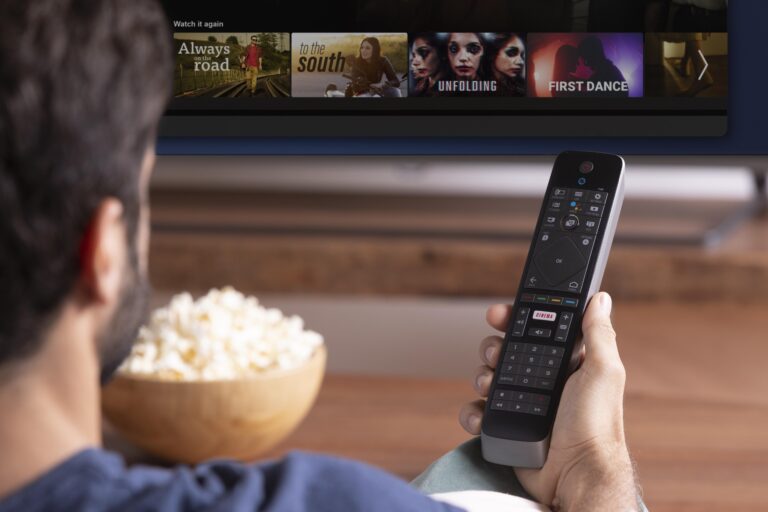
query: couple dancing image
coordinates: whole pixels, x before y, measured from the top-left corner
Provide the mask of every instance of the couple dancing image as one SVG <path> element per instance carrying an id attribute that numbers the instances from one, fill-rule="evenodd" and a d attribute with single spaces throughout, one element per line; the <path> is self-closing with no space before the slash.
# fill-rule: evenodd
<path id="1" fill-rule="evenodd" d="M 587 36 L 577 46 L 570 44 L 564 44 L 560 46 L 555 55 L 552 76 L 547 88 L 553 97 L 630 97 L 629 84 L 620 69 L 606 56 L 603 42 L 597 36 Z"/>

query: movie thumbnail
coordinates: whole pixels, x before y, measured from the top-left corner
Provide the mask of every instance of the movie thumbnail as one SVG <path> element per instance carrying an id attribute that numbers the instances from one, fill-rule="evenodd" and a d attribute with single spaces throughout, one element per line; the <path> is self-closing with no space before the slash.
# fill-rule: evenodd
<path id="1" fill-rule="evenodd" d="M 398 98 L 407 96 L 408 38 L 405 33 L 333 34 L 294 33 L 292 37 L 292 93 L 294 97 L 367 98 Z"/>
<path id="2" fill-rule="evenodd" d="M 250 97 L 290 97 L 290 33 L 267 32 L 263 33 L 174 33 L 176 63 L 174 74 L 174 97 L 211 97 L 215 98 Z"/>
<path id="3" fill-rule="evenodd" d="M 728 97 L 728 33 L 656 33 L 646 35 L 646 96 L 655 97 Z"/>
<path id="4" fill-rule="evenodd" d="M 554 33 L 550 34 L 529 34 L 528 41 L 530 51 L 528 91 L 530 97 L 594 97 L 619 98 L 642 97 L 644 92 L 643 53 L 643 35 L 638 33 Z"/>
<path id="5" fill-rule="evenodd" d="M 524 34 L 508 33 L 424 33 L 411 35 L 409 61 L 410 68 L 409 87 L 411 96 L 526 96 L 526 43 Z"/>

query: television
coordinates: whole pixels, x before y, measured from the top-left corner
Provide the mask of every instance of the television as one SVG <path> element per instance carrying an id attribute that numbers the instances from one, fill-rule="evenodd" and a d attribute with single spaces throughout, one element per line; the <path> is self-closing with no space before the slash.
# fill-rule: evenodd
<path id="1" fill-rule="evenodd" d="M 565 148 L 608 151 L 631 155 L 678 155 L 763 156 L 768 153 L 765 135 L 768 131 L 761 85 L 767 79 L 755 37 L 768 13 L 768 4 L 755 0 L 705 2 L 722 8 L 707 10 L 673 2 L 634 0 L 618 3 L 607 0 L 482 0 L 344 0 L 331 3 L 301 1 L 247 6 L 233 2 L 201 4 L 169 0 L 163 2 L 172 28 L 176 58 L 174 94 L 161 126 L 159 154 L 279 155 L 283 154 L 490 155 L 552 155 Z"/>
<path id="2" fill-rule="evenodd" d="M 242 5 L 234 2 L 203 4 L 164 0 L 176 59 L 173 97 L 162 121 L 159 145 L 161 182 L 211 184 L 256 182 L 281 189 L 296 188 L 293 166 L 317 167 L 316 176 L 306 182 L 308 187 L 375 193 L 409 189 L 415 169 L 453 166 L 460 156 L 463 162 L 550 165 L 552 156 L 564 150 L 602 151 L 624 155 L 629 165 L 707 169 L 737 167 L 750 169 L 752 193 L 747 204 L 717 215 L 702 232 L 682 239 L 687 243 L 714 244 L 743 219 L 766 210 L 766 174 L 768 170 L 768 113 L 762 85 L 768 82 L 761 46 L 755 40 L 768 16 L 768 3 L 758 0 L 626 0 L 350 0 Z M 308 160 L 271 160 L 266 164 L 283 179 L 258 171 L 262 156 L 310 156 Z M 228 156 L 227 160 L 195 160 L 183 156 Z M 435 193 L 456 193 L 456 186 L 435 186 Z M 384 160 L 397 166 L 378 173 Z M 402 183 L 392 185 L 394 174 L 403 175 Z M 432 171 L 429 183 L 444 181 Z M 348 166 L 341 173 L 329 168 Z M 707 174 L 692 179 L 707 181 Z"/>

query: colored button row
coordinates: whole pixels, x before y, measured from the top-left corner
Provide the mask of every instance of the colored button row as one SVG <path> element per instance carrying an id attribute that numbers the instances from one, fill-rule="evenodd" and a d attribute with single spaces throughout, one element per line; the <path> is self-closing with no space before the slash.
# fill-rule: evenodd
<path id="1" fill-rule="evenodd" d="M 559 305 L 570 307 L 577 307 L 579 303 L 578 299 L 568 298 L 558 296 L 554 296 L 535 294 L 522 294 L 520 298 L 521 302 L 542 304 Z"/>

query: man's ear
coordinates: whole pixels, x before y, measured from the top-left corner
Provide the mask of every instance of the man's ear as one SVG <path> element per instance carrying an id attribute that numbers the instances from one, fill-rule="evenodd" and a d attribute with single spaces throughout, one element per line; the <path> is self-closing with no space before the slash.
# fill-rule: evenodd
<path id="1" fill-rule="evenodd" d="M 88 229 L 81 244 L 80 259 L 80 279 L 85 292 L 89 295 L 89 299 L 105 304 L 116 303 L 119 299 L 127 254 L 126 231 L 123 216 L 123 204 L 115 198 L 104 199 L 95 211 Z"/>

